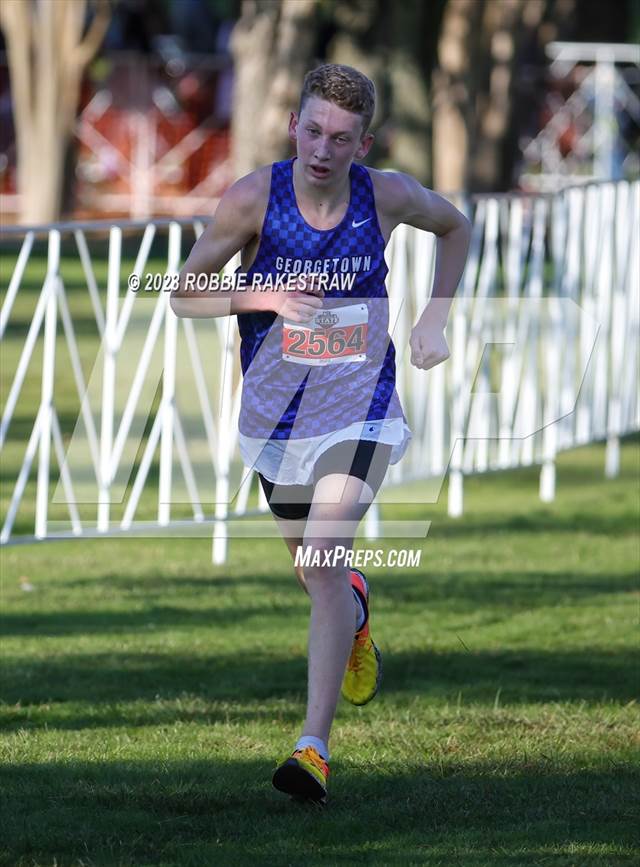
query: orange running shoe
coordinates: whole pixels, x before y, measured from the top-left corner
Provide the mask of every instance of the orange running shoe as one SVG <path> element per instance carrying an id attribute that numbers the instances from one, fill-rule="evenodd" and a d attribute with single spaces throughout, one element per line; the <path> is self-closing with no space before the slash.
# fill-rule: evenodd
<path id="1" fill-rule="evenodd" d="M 351 703 L 358 706 L 365 705 L 375 697 L 381 681 L 382 673 L 382 661 L 380 651 L 371 638 L 370 631 L 368 599 L 370 593 L 368 584 L 363 573 L 358 570 L 352 569 L 350 575 L 352 586 L 362 602 L 366 616 L 365 622 L 361 629 L 355 635 L 351 653 L 346 669 L 341 690 L 342 696 Z"/>
<path id="2" fill-rule="evenodd" d="M 314 747 L 308 746 L 303 749 L 294 751 L 275 771 L 272 781 L 275 788 L 290 795 L 296 799 L 312 801 L 324 805 L 327 797 L 327 781 L 329 774 L 329 765 Z"/>

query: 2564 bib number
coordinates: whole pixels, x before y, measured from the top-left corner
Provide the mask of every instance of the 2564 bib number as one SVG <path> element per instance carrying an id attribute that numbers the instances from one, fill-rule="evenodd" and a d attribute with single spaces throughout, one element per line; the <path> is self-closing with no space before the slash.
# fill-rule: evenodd
<path id="1" fill-rule="evenodd" d="M 360 362 L 366 359 L 368 324 L 368 308 L 364 303 L 334 308 L 330 308 L 320 311 L 309 324 L 284 321 L 283 328 L 282 357 L 286 361 L 308 365 L 323 365 L 342 362 Z"/>

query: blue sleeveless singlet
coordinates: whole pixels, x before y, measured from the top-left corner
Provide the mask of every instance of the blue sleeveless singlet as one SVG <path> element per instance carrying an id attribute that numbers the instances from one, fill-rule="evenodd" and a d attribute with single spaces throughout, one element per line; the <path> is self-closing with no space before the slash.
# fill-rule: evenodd
<path id="1" fill-rule="evenodd" d="M 257 257 L 247 272 L 247 285 L 258 275 L 261 280 L 289 274 L 324 273 L 334 286 L 325 290 L 322 315 L 311 328 L 327 336 L 326 328 L 338 320 L 337 312 L 347 317 L 355 311 L 356 321 L 367 321 L 356 328 L 358 339 L 365 333 L 364 350 L 353 360 L 342 361 L 340 355 L 330 363 L 307 363 L 307 355 L 294 364 L 283 348 L 284 317 L 269 312 L 237 314 L 241 339 L 240 358 L 244 377 L 239 424 L 241 435 L 283 440 L 320 436 L 365 421 L 396 418 L 405 419 L 395 387 L 395 349 L 388 333 L 388 298 L 384 281 L 388 271 L 384 256 L 384 241 L 378 222 L 371 178 L 366 168 L 354 163 L 350 170 L 351 198 L 344 218 L 334 229 L 318 230 L 306 223 L 299 210 L 293 190 L 293 159 L 273 164 L 270 191 Z M 330 333 L 329 348 L 344 346 L 339 333 Z M 343 281 L 353 279 L 351 287 Z"/>

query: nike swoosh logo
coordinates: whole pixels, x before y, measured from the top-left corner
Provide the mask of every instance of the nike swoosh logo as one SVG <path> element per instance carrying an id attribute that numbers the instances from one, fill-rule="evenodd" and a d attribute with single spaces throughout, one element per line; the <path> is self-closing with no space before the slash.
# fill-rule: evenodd
<path id="1" fill-rule="evenodd" d="M 357 222 L 354 219 L 352 222 L 352 228 L 357 228 L 363 225 L 371 220 L 373 218 L 367 218 L 367 219 Z"/>

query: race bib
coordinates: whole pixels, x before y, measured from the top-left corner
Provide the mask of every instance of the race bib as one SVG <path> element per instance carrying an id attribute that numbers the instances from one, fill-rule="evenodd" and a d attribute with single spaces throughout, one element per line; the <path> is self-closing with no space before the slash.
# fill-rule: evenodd
<path id="1" fill-rule="evenodd" d="M 366 360 L 368 321 L 368 308 L 366 304 L 355 304 L 322 310 L 308 323 L 296 323 L 284 321 L 283 328 L 282 358 L 286 361 L 308 365 L 321 365 L 346 362 L 360 362 Z"/>

